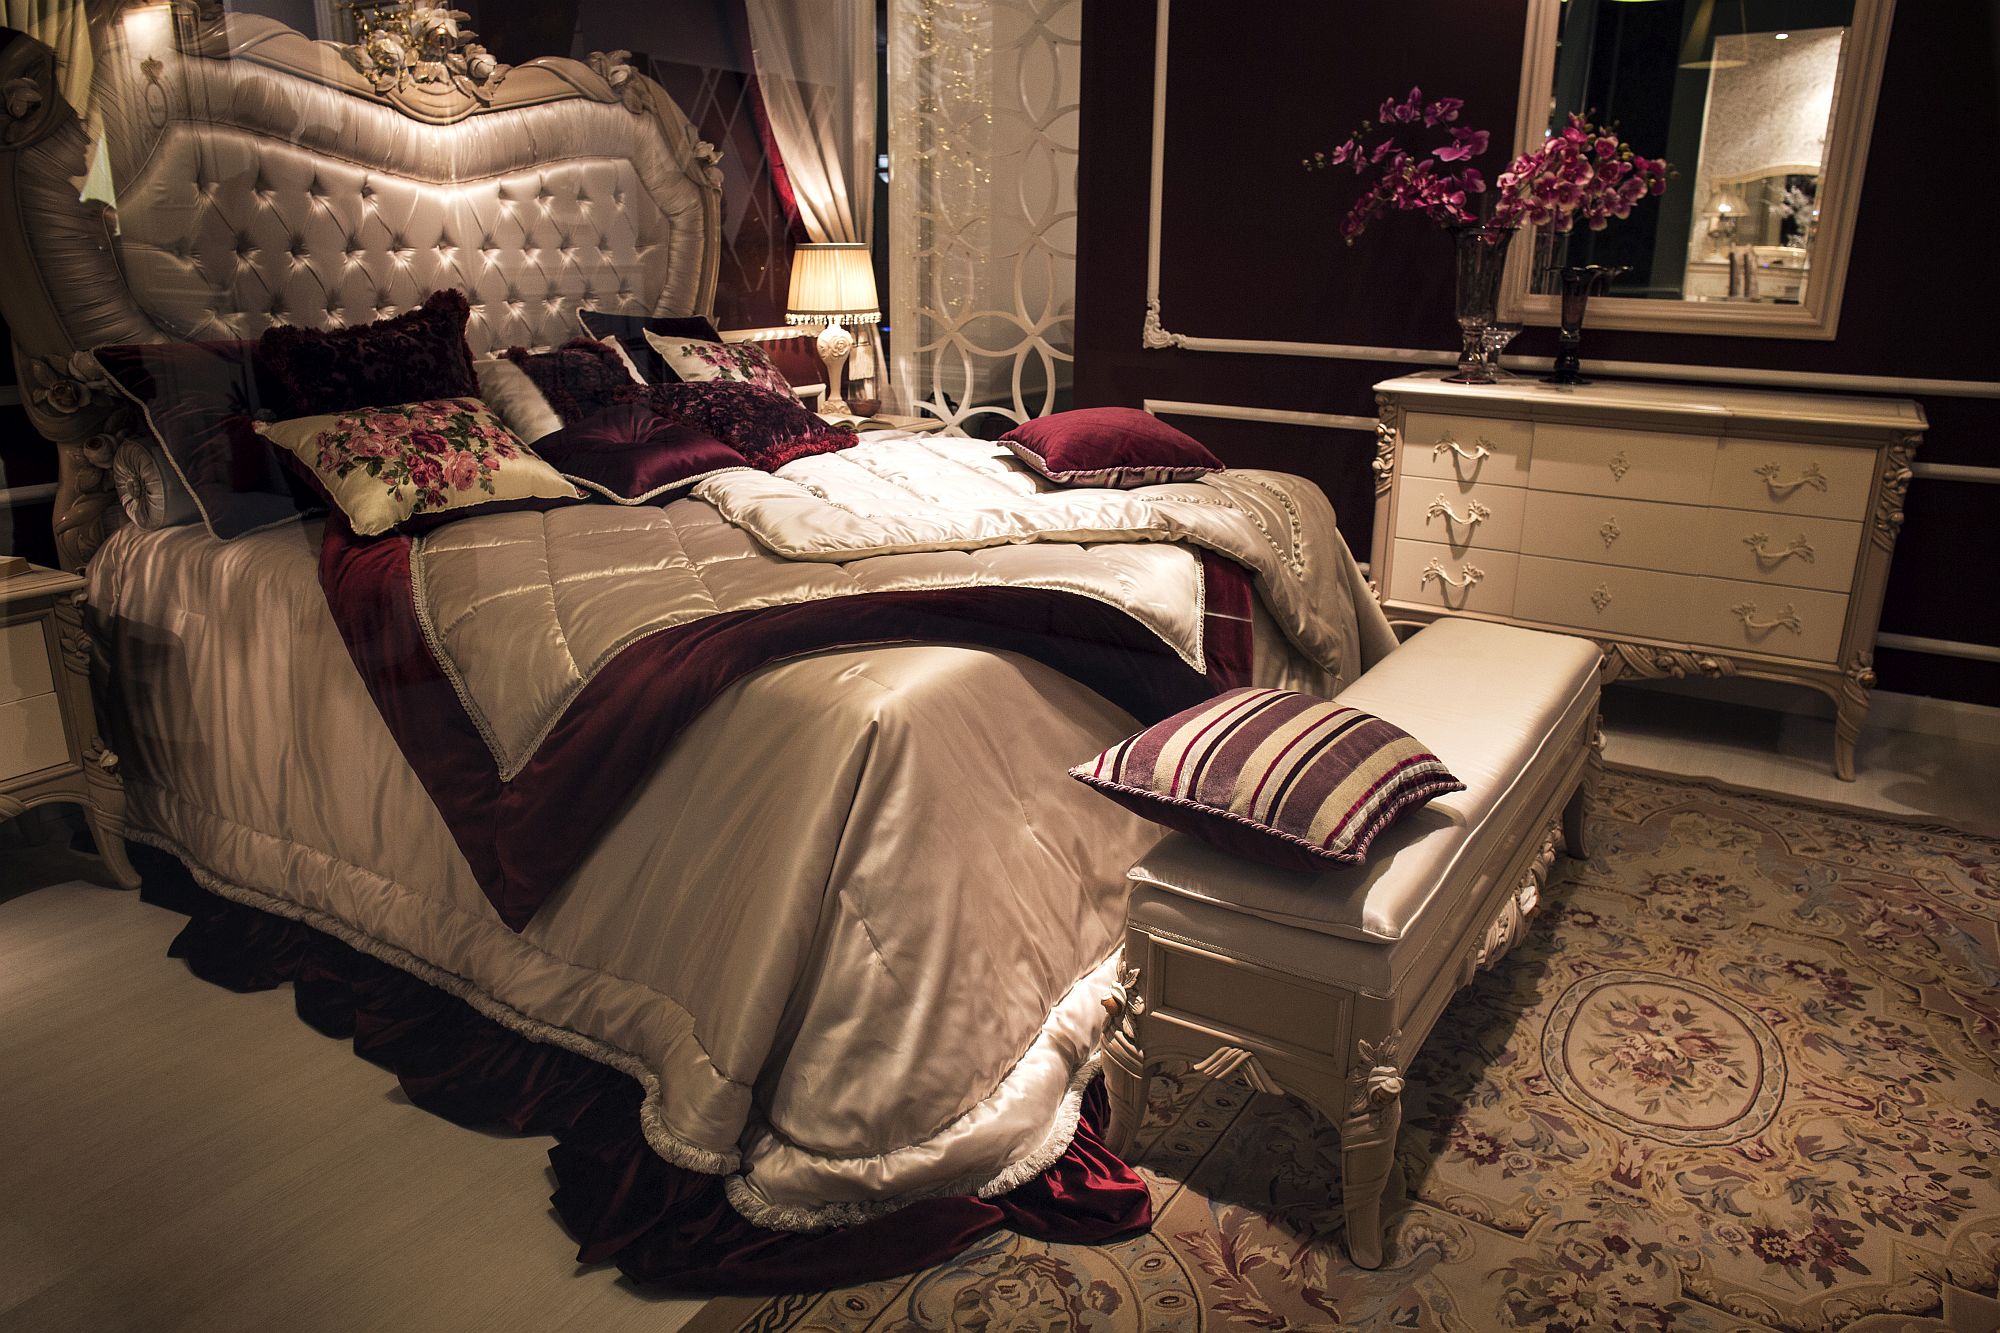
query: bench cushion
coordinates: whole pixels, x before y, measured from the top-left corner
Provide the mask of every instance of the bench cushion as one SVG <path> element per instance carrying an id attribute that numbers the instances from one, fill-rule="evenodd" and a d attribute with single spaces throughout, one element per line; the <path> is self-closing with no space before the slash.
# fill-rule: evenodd
<path id="1" fill-rule="evenodd" d="M 1364 866 L 1335 866 L 1313 875 L 1247 863 L 1177 832 L 1164 839 L 1132 868 L 1132 923 L 1207 944 L 1287 970 L 1386 993 L 1411 946 L 1477 906 L 1489 885 L 1472 882 L 1504 840 L 1539 834 L 1516 827 L 1529 804 L 1545 794 L 1549 765 L 1563 760 L 1596 713 L 1600 649 L 1588 640 L 1477 621 L 1444 620 L 1427 627 L 1387 656 L 1335 699 L 1342 704 L 1366 710 L 1420 736 L 1466 786 L 1464 791 L 1439 797 L 1381 835 Z"/>

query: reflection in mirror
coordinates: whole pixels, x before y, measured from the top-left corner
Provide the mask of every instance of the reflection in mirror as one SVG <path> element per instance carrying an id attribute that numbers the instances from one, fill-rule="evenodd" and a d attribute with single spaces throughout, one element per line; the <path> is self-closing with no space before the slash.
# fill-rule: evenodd
<path id="1" fill-rule="evenodd" d="M 1798 306 L 1810 284 L 1837 82 L 1853 16 L 1854 0 L 1568 0 L 1562 3 L 1549 124 L 1560 127 L 1573 111 L 1614 123 L 1644 153 L 1665 155 L 1678 169 L 1658 204 L 1605 231 L 1538 236 L 1531 282 L 1537 294 L 1556 291 L 1564 265 L 1596 264 L 1627 269 L 1608 294 L 1668 301 Z"/>

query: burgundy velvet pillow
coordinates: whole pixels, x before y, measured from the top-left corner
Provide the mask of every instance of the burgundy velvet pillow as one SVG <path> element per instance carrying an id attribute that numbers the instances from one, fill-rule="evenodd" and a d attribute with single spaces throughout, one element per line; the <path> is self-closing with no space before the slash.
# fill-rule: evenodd
<path id="1" fill-rule="evenodd" d="M 616 404 L 535 444 L 535 450 L 569 482 L 617 504 L 633 505 L 654 502 L 685 491 L 705 478 L 725 470 L 748 466 L 742 455 L 707 432 L 663 418 L 646 402 L 633 401 Z"/>
<path id="2" fill-rule="evenodd" d="M 254 342 L 232 341 L 108 345 L 93 354 L 115 388 L 140 409 L 146 426 L 193 499 L 211 534 L 225 540 L 291 519 L 318 506 L 311 494 L 298 487 L 268 444 L 251 429 L 251 419 L 283 412 L 283 395 L 267 375 L 260 373 Z"/>
<path id="3" fill-rule="evenodd" d="M 523 370 L 565 425 L 586 420 L 622 398 L 643 394 L 643 386 L 636 385 L 615 351 L 595 338 L 578 338 L 551 352 L 531 353 L 517 346 L 500 354 Z"/>
<path id="4" fill-rule="evenodd" d="M 651 404 L 665 418 L 704 430 L 741 453 L 750 465 L 769 472 L 797 458 L 851 448 L 859 438 L 853 431 L 832 426 L 794 400 L 742 382 L 710 382 L 656 386 L 651 392 Z"/>
<path id="5" fill-rule="evenodd" d="M 653 384 L 679 383 L 679 378 L 652 347 L 645 336 L 648 331 L 666 338 L 689 338 L 720 342 L 722 337 L 710 320 L 703 316 L 674 317 L 621 315 L 595 311 L 579 311 L 579 321 L 585 332 L 594 338 L 614 337 L 646 380 Z"/>
<path id="6" fill-rule="evenodd" d="M 1077 409 L 1031 420 L 1008 431 L 999 441 L 1036 472 L 1059 484 L 1123 489 L 1162 483 L 1193 480 L 1206 473 L 1223 469 L 1223 463 L 1196 440 L 1144 410 L 1121 407 Z"/>
<path id="7" fill-rule="evenodd" d="M 470 311 L 466 296 L 456 289 L 435 292 L 418 308 L 367 325 L 323 331 L 279 324 L 264 333 L 256 346 L 259 360 L 288 399 L 287 415 L 306 416 L 421 401 L 478 396 L 479 388 L 464 333 Z"/>

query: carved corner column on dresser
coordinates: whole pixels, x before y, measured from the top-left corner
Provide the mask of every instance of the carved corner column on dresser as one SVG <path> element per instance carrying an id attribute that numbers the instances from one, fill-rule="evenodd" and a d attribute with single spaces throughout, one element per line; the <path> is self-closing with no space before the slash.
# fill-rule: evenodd
<path id="1" fill-rule="evenodd" d="M 1818 690 L 1834 705 L 1833 769 L 1849 781 L 1874 682 L 1873 647 L 1914 457 L 1927 422 L 1914 401 L 1612 382 L 1565 389 L 1522 379 L 1484 387 L 1447 384 L 1437 375 L 1411 375 L 1377 384 L 1376 525 L 1370 571 L 1392 625 L 1423 624 L 1447 614 L 1502 621 L 1589 637 L 1602 647 L 1605 680 L 1767 678 Z"/>

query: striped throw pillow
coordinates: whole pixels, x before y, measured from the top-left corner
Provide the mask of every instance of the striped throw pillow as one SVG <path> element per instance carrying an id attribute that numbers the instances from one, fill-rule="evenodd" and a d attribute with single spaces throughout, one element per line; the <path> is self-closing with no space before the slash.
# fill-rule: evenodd
<path id="1" fill-rule="evenodd" d="M 1436 756 L 1401 729 L 1373 715 L 1301 693 L 1244 687 L 1174 715 L 1070 770 L 1070 774 L 1148 819 L 1203 839 L 1239 856 L 1288 869 L 1319 871 L 1334 863 L 1360 863 L 1375 836 L 1405 813 L 1440 795 L 1465 789 Z"/>

